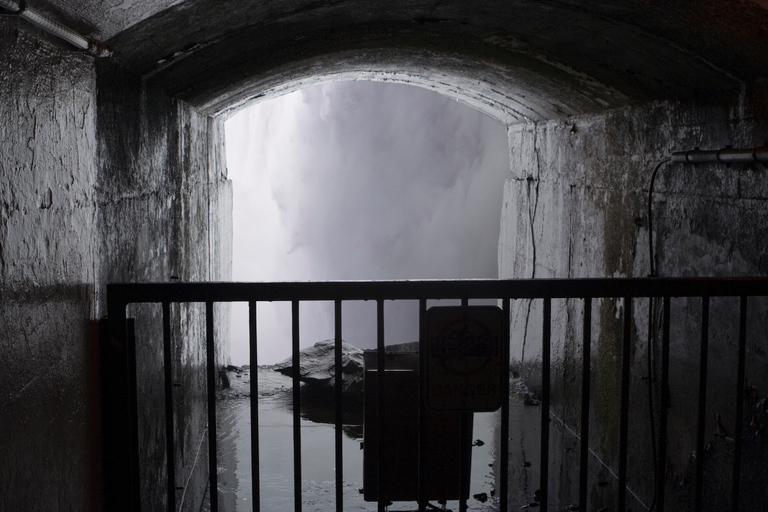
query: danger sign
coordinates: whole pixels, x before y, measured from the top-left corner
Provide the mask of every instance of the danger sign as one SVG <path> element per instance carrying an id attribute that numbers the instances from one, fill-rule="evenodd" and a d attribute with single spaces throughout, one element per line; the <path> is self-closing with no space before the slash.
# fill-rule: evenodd
<path id="1" fill-rule="evenodd" d="M 426 325 L 426 371 L 425 390 L 427 407 L 436 410 L 469 411 L 493 411 L 501 406 L 502 389 L 508 370 L 502 361 L 502 347 L 503 317 L 500 308 L 492 306 L 458 306 L 454 307 L 434 307 L 427 310 Z"/>

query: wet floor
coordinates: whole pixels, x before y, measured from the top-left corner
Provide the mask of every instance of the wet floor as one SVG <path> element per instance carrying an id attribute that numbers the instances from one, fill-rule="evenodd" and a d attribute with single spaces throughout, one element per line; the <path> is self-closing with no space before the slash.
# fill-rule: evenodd
<path id="1" fill-rule="evenodd" d="M 293 511 L 293 444 L 291 400 L 291 379 L 263 367 L 259 372 L 259 383 L 260 489 L 262 510 L 277 511 Z M 253 511 L 253 474 L 251 470 L 251 435 L 250 400 L 243 396 L 250 380 L 250 372 L 244 372 L 241 376 L 233 378 L 233 391 L 218 403 L 219 509 L 228 512 Z M 334 426 L 330 424 L 309 420 L 303 410 L 301 423 L 302 463 L 302 508 L 306 511 L 326 511 L 335 510 Z M 473 439 L 480 439 L 482 446 L 473 446 L 470 493 L 469 507 L 470 511 L 487 511 L 496 509 L 496 486 L 494 474 L 495 448 L 498 444 L 494 436 L 499 415 L 492 414 L 475 414 Z M 354 425 L 348 425 L 342 438 L 344 483 L 343 492 L 344 510 L 357 511 L 376 510 L 376 502 L 365 502 L 360 491 L 363 486 L 363 472 L 362 429 Z M 388 507 L 392 511 L 416 509 L 414 502 L 398 502 Z M 447 502 L 448 509 L 458 511 L 458 503 Z"/>
<path id="2" fill-rule="evenodd" d="M 261 510 L 275 512 L 294 510 L 293 441 L 291 399 L 291 379 L 266 368 L 258 370 L 259 392 L 260 478 Z M 253 474 L 251 468 L 251 433 L 250 400 L 247 396 L 251 373 L 245 371 L 233 379 L 233 387 L 218 402 L 219 511 L 240 512 L 253 510 Z M 540 494 L 541 408 L 519 380 L 512 380 L 509 421 L 508 510 L 538 510 Z M 302 511 L 336 511 L 335 466 L 335 433 L 327 412 L 314 407 L 302 407 L 301 433 L 302 441 Z M 499 471 L 498 454 L 500 413 L 474 414 L 472 439 L 484 441 L 472 447 L 469 511 L 486 512 L 498 509 Z M 549 416 L 550 435 L 549 452 L 549 510 L 577 510 L 579 498 L 579 438 L 574 429 L 561 421 L 554 409 Z M 362 499 L 363 471 L 362 428 L 354 418 L 349 418 L 342 437 L 343 463 L 343 510 L 348 511 L 376 511 L 378 504 Z M 588 463 L 588 510 L 615 510 L 618 489 L 616 472 L 591 450 Z M 628 509 L 647 510 L 650 498 L 637 491 L 635 481 L 626 487 Z M 398 502 L 388 507 L 389 511 L 416 510 L 415 502 Z M 458 512 L 458 502 L 447 502 L 448 509 Z M 715 464 L 728 465 L 717 461 L 715 455 L 709 454 Z M 686 503 L 687 497 L 681 496 L 680 503 Z M 722 442 L 709 451 L 714 453 Z M 727 453 L 727 446 L 719 450 Z"/>

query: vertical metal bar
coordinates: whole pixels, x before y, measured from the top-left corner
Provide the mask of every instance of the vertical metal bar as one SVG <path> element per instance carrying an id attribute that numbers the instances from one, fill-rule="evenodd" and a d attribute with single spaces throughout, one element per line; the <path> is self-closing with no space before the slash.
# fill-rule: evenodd
<path id="1" fill-rule="evenodd" d="M 503 335 L 502 352 L 502 360 L 506 366 L 504 381 L 502 385 L 501 428 L 500 439 L 499 480 L 499 507 L 501 512 L 508 512 L 509 462 L 509 425 L 510 393 L 509 384 L 510 344 L 510 298 L 504 298 L 502 307 L 503 311 L 503 318 L 504 326 L 502 330 Z"/>
<path id="2" fill-rule="evenodd" d="M 550 389 L 551 357 L 551 298 L 545 297 L 543 301 L 542 351 L 542 393 L 541 426 L 540 465 L 540 487 L 541 495 L 540 502 L 542 512 L 547 512 L 548 506 L 549 441 Z"/>
<path id="3" fill-rule="evenodd" d="M 135 323 L 133 317 L 126 319 L 126 337 L 127 359 L 129 387 L 129 406 L 130 436 L 131 440 L 130 451 L 131 466 L 130 468 L 132 485 L 131 486 L 131 498 L 137 510 L 141 510 L 141 486 L 140 463 L 139 428 L 138 405 L 138 392 L 137 359 L 135 329 Z"/>
<path id="4" fill-rule="evenodd" d="M 214 337 L 214 324 L 213 301 L 206 301 L 206 347 L 207 393 L 208 431 L 209 471 L 209 486 L 210 504 L 211 512 L 218 512 L 218 483 L 217 474 L 216 403 L 215 393 L 216 385 L 216 371 Z"/>
<path id="5" fill-rule="evenodd" d="M 467 456 L 467 447 L 471 447 L 471 439 L 467 427 L 467 420 L 471 417 L 472 413 L 467 413 L 463 412 L 459 415 L 460 427 L 459 437 L 460 441 L 460 452 L 459 456 L 460 466 L 460 476 L 459 480 L 460 488 L 459 494 L 460 498 L 459 503 L 459 512 L 465 512 L 468 510 L 467 505 L 469 490 L 469 470 Z"/>
<path id="6" fill-rule="evenodd" d="M 459 472 L 460 476 L 459 481 L 459 512 L 467 512 L 468 491 L 469 487 L 468 463 L 466 449 L 471 443 L 470 435 L 466 428 L 468 417 L 471 413 L 462 413 L 459 416 L 460 425 L 459 428 L 460 450 L 459 455 Z M 468 297 L 461 297 L 461 306 L 466 309 L 469 304 Z"/>
<path id="7" fill-rule="evenodd" d="M 741 466 L 742 436 L 743 428 L 744 400 L 745 359 L 746 355 L 746 335 L 747 313 L 747 296 L 740 296 L 740 303 L 739 345 L 738 354 L 738 365 L 736 389 L 736 393 L 735 397 L 737 406 L 736 411 L 736 423 L 734 437 L 734 451 L 732 493 L 731 504 L 733 512 L 738 512 L 739 508 L 739 501 Z"/>
<path id="8" fill-rule="evenodd" d="M 112 291 L 108 284 L 107 311 L 108 339 L 100 342 L 99 362 L 101 369 L 102 412 L 102 429 L 104 453 L 104 470 L 103 474 L 105 510 L 133 512 L 141 509 L 138 499 L 140 495 L 139 478 L 135 462 L 138 458 L 138 442 L 135 436 L 136 432 L 133 402 L 135 393 L 135 361 L 130 363 L 130 345 L 134 343 L 129 335 L 128 321 L 126 317 L 126 305 L 120 296 Z"/>
<path id="9" fill-rule="evenodd" d="M 702 298 L 702 316 L 700 360 L 698 416 L 696 455 L 695 494 L 695 501 L 694 510 L 699 512 L 702 508 L 703 484 L 704 455 L 705 435 L 707 389 L 706 390 L 707 378 L 708 346 L 709 316 L 709 297 L 706 296 Z"/>
<path id="10" fill-rule="evenodd" d="M 384 452 L 381 440 L 383 437 L 385 426 L 383 421 L 385 408 L 384 397 L 385 353 L 384 322 L 384 302 L 380 298 L 377 302 L 377 375 L 376 395 L 377 437 L 376 454 L 377 466 L 376 470 L 377 480 L 376 484 L 377 488 L 377 506 L 378 512 L 385 512 L 388 500 L 385 500 L 382 494 L 382 482 L 385 481 L 382 474 L 386 466 L 383 462 Z"/>
<path id="11" fill-rule="evenodd" d="M 301 405 L 300 388 L 300 365 L 299 300 L 292 300 L 292 363 L 293 429 L 294 473 L 294 508 L 295 512 L 301 512 L 302 508 L 301 489 L 302 480 L 301 471 L 301 429 L 300 423 L 301 419 L 300 410 Z"/>
<path id="12" fill-rule="evenodd" d="M 342 391 L 342 300 L 336 300 L 334 305 L 335 329 L 334 375 L 335 383 L 335 472 L 336 498 L 336 508 L 337 512 L 342 512 L 343 508 L 343 462 L 342 439 L 343 400 Z"/>
<path id="13" fill-rule="evenodd" d="M 590 393 L 591 375 L 591 327 L 592 297 L 584 297 L 583 327 L 582 372 L 581 405 L 581 430 L 580 453 L 579 496 L 579 510 L 586 511 L 587 507 L 589 452 Z"/>
<path id="14" fill-rule="evenodd" d="M 170 315 L 170 304 L 164 301 L 162 305 L 164 372 L 165 410 L 166 452 L 167 480 L 167 510 L 175 512 L 176 508 L 175 440 L 173 397 L 173 380 L 172 361 Z"/>
<path id="15" fill-rule="evenodd" d="M 426 424 L 426 410 L 423 398 L 424 396 L 426 360 L 425 354 L 426 344 L 426 299 L 419 299 L 419 385 L 418 408 L 419 412 L 418 419 L 418 507 L 419 512 L 426 512 L 427 503 L 426 482 L 426 476 L 428 471 L 427 464 L 426 443 L 427 439 Z"/>
<path id="16" fill-rule="evenodd" d="M 622 347 L 622 364 L 620 408 L 619 445 L 618 505 L 616 509 L 622 511 L 626 509 L 626 496 L 628 444 L 629 400 L 631 349 L 631 328 L 633 316 L 632 309 L 632 297 L 624 297 L 624 321 Z"/>
<path id="17" fill-rule="evenodd" d="M 250 384 L 250 406 L 251 428 L 251 459 L 252 481 L 252 508 L 254 512 L 260 512 L 260 452 L 259 429 L 258 398 L 258 355 L 257 332 L 257 305 L 255 301 L 249 301 L 249 318 Z"/>
<path id="18" fill-rule="evenodd" d="M 659 438 L 658 465 L 656 471 L 656 500 L 658 512 L 664 512 L 666 472 L 667 466 L 666 456 L 667 450 L 667 423 L 669 403 L 669 359 L 670 337 L 670 297 L 663 297 L 662 341 L 661 368 L 660 408 L 659 413 Z"/>

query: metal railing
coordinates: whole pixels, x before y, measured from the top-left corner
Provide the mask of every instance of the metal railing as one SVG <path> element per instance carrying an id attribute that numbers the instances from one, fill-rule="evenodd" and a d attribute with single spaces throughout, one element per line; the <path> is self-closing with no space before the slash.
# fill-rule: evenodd
<path id="1" fill-rule="evenodd" d="M 510 301 L 533 298 L 543 302 L 541 360 L 540 489 L 539 508 L 548 509 L 552 357 L 552 299 L 575 299 L 583 301 L 579 462 L 579 510 L 587 510 L 588 490 L 588 459 L 590 455 L 590 410 L 592 371 L 592 299 L 613 298 L 623 299 L 620 401 L 616 510 L 627 510 L 628 440 L 633 312 L 633 302 L 643 298 L 661 298 L 660 390 L 669 389 L 671 300 L 678 297 L 699 297 L 701 302 L 696 451 L 703 455 L 706 441 L 707 371 L 711 297 L 739 297 L 738 369 L 733 397 L 737 407 L 731 490 L 731 510 L 739 510 L 746 349 L 748 297 L 768 296 L 768 278 L 628 278 L 620 279 L 570 279 L 273 283 L 206 283 L 116 284 L 107 285 L 110 341 L 104 345 L 102 363 L 112 370 L 105 378 L 105 400 L 117 404 L 105 413 L 105 476 L 107 500 L 111 510 L 139 510 L 141 484 L 139 480 L 138 407 L 136 348 L 130 334 L 131 323 L 126 317 L 126 305 L 140 303 L 161 303 L 163 319 L 168 510 L 176 510 L 173 397 L 171 377 L 170 310 L 171 303 L 205 303 L 206 319 L 208 455 L 212 511 L 217 512 L 217 476 L 214 341 L 214 303 L 243 302 L 249 303 L 251 367 L 257 368 L 256 306 L 260 302 L 288 302 L 292 304 L 294 491 L 295 510 L 302 510 L 301 482 L 302 478 L 299 376 L 299 304 L 305 301 L 329 301 L 335 303 L 335 368 L 341 368 L 342 303 L 346 301 L 377 301 L 377 370 L 385 370 L 383 304 L 391 300 L 418 300 L 422 339 L 427 300 L 458 299 L 464 304 L 473 299 L 499 299 L 509 340 Z M 667 436 L 669 393 L 659 392 L 656 470 L 655 510 L 665 510 L 666 462 L 669 440 Z M 505 387 L 500 422 L 498 490 L 499 511 L 509 509 L 509 386 Z M 336 510 L 343 511 L 342 406 L 342 372 L 335 372 L 335 404 Z M 252 407 L 252 441 L 253 509 L 259 511 L 259 448 L 257 407 Z M 695 458 L 694 510 L 702 510 L 704 457 Z M 256 374 L 251 376 L 251 402 L 257 400 Z M 426 510 L 426 500 L 419 500 L 419 510 Z M 384 510 L 385 504 L 379 501 L 377 510 Z M 420 468 L 419 480 L 422 484 L 424 472 Z M 378 394 L 384 380 L 378 379 Z"/>

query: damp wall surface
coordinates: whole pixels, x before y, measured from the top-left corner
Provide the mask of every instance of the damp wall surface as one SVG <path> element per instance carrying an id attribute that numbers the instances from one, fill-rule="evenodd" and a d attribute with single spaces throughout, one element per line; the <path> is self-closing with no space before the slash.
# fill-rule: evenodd
<path id="1" fill-rule="evenodd" d="M 0 363 L 0 510 L 90 510 L 100 506 L 100 441 L 98 367 L 98 309 L 99 235 L 96 185 L 98 170 L 96 158 L 96 76 L 90 59 L 76 53 L 66 53 L 0 17 L 0 141 Z"/>
<path id="2" fill-rule="evenodd" d="M 500 278 L 643 277 L 649 274 L 647 201 L 649 180 L 655 163 L 677 150 L 762 146 L 768 132 L 765 122 L 753 117 L 748 103 L 743 100 L 724 106 L 657 103 L 557 121 L 509 126 L 511 178 L 506 183 L 499 248 Z M 746 276 L 767 274 L 766 248 L 768 229 L 768 171 L 761 165 L 701 165 L 694 168 L 675 164 L 660 169 L 654 192 L 654 246 L 660 276 Z M 670 448 L 667 471 L 668 503 L 688 507 L 696 437 L 701 299 L 677 299 L 672 302 L 669 432 L 675 448 Z M 618 418 L 624 304 L 622 299 L 594 299 L 592 306 L 592 367 L 591 446 L 595 454 L 590 463 L 591 479 L 609 481 L 615 493 L 615 476 L 618 465 Z M 554 427 L 553 454 L 579 452 L 575 434 L 579 429 L 583 302 L 554 300 L 552 314 L 552 398 Z M 635 300 L 631 343 L 629 488 L 645 506 L 651 503 L 653 480 L 647 380 L 648 299 Z M 738 332 L 738 299 L 712 298 L 706 436 L 710 441 L 717 412 L 730 432 L 734 431 Z M 513 304 L 511 325 L 512 361 L 534 390 L 540 389 L 542 302 L 518 300 Z M 747 382 L 768 395 L 764 300 L 750 301 L 747 355 Z M 730 495 L 730 468 L 723 458 L 733 446 L 713 444 L 707 460 L 707 501 L 717 509 Z M 578 456 L 556 455 L 559 491 L 566 496 L 578 491 Z M 660 302 L 654 304 L 653 367 L 652 382 L 658 383 Z M 742 488 L 763 489 L 755 483 L 765 476 L 765 467 L 761 476 L 746 475 Z M 612 491 L 593 488 L 589 498 L 594 506 L 603 507 L 600 496 Z M 767 497 L 760 489 L 747 499 L 756 504 Z M 745 398 L 748 425 L 755 405 Z M 758 440 L 745 449 L 765 450 Z M 658 388 L 654 389 L 655 410 L 658 414 Z"/>
<path id="3" fill-rule="evenodd" d="M 98 114 L 100 226 L 103 235 L 103 282 L 223 281 L 230 278 L 231 184 L 224 174 L 222 122 L 201 115 L 184 103 L 174 99 L 108 61 L 98 63 Z M 171 324 L 174 391 L 177 501 L 185 511 L 198 508 L 207 482 L 205 304 L 174 304 L 171 308 Z M 134 320 L 137 352 L 139 406 L 140 482 L 166 482 L 162 309 L 160 304 L 129 305 L 127 315 Z M 143 510 L 151 510 L 166 502 L 166 489 L 164 485 L 142 485 L 141 503 Z M 228 317 L 225 306 L 216 305 L 216 339 L 228 341 Z M 218 343 L 218 365 L 228 364 L 227 343 Z"/>
<path id="4" fill-rule="evenodd" d="M 107 282 L 228 280 L 231 272 L 231 184 L 225 177 L 222 122 L 205 116 L 107 62 L 95 61 L 19 21 L 0 17 L 0 141 L 0 409 L 0 510 L 110 510 L 103 488 L 102 408 L 122 405 L 102 403 L 100 375 L 110 374 L 99 362 L 108 343 L 105 328 Z M 173 356 L 177 434 L 178 500 L 187 511 L 199 506 L 207 476 L 205 450 L 200 450 L 205 428 L 204 305 L 172 305 Z M 164 504 L 165 456 L 162 395 L 162 330 L 158 306 L 129 307 L 128 316 L 136 320 L 142 474 L 152 484 L 142 489 L 142 500 L 149 511 Z M 226 309 L 217 307 L 217 340 L 228 339 Z M 227 343 L 217 344 L 217 362 L 228 363 Z"/>

